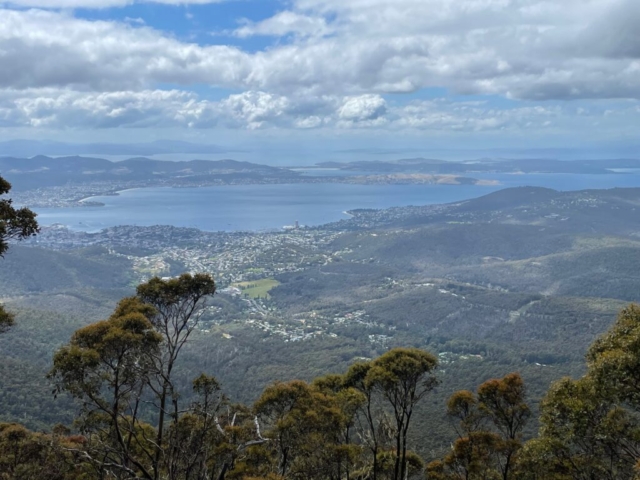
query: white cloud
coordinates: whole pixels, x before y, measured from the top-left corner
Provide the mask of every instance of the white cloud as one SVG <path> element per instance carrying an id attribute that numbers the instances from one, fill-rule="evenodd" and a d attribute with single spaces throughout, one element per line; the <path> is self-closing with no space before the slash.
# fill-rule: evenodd
<path id="1" fill-rule="evenodd" d="M 155 83 L 204 83 L 226 85 L 241 85 L 251 72 L 248 55 L 233 47 L 223 46 L 202 47 L 196 44 L 183 43 L 148 27 L 138 27 L 112 22 L 79 20 L 67 14 L 38 10 L 20 11 L 0 10 L 0 63 L 11 68 L 0 69 L 0 86 L 20 88 L 76 86 L 100 91 L 147 87 Z"/>
<path id="2" fill-rule="evenodd" d="M 300 82 L 304 88 L 329 89 L 338 85 L 346 92 L 360 90 L 372 93 L 415 91 L 425 87 L 447 87 L 461 93 L 495 94 L 524 99 L 640 98 L 640 79 L 637 68 L 640 57 L 640 35 L 636 27 L 640 21 L 640 2 L 635 0 L 457 0 L 294 0 L 292 10 L 295 14 L 324 19 L 335 34 L 328 38 L 318 39 L 275 50 L 270 61 L 279 68 L 262 73 L 265 83 L 285 81 L 281 63 L 290 64 L 290 72 L 313 71 L 315 85 L 303 74 Z"/>
<path id="3" fill-rule="evenodd" d="M 461 93 L 493 94 L 522 99 L 640 98 L 640 38 L 635 27 L 640 21 L 640 4 L 633 0 L 565 0 L 561 3 L 540 0 L 362 0 L 296 0 L 293 9 L 256 24 L 248 23 L 235 33 L 239 35 L 261 34 L 280 35 L 294 34 L 295 39 L 252 54 L 227 45 L 206 46 L 182 42 L 160 31 L 113 22 L 80 20 L 64 13 L 38 10 L 20 11 L 0 10 L 0 62 L 11 67 L 0 70 L 0 86 L 13 88 L 64 87 L 84 88 L 98 91 L 152 88 L 161 83 L 183 85 L 204 84 L 287 95 L 354 95 L 410 92 L 429 87 L 446 87 Z"/>
<path id="4" fill-rule="evenodd" d="M 23 126 L 67 128 L 95 128 L 160 126 L 180 123 L 184 124 L 200 118 L 207 109 L 205 104 L 196 100 L 193 95 L 175 90 L 169 91 L 156 90 L 152 91 L 127 92 L 92 93 L 52 89 L 35 89 L 33 90 L 5 90 L 0 92 L 0 122 L 5 126 Z"/>
<path id="5" fill-rule="evenodd" d="M 125 17 L 124 20 L 127 23 L 141 25 L 145 25 L 146 23 L 143 18 L 138 17 L 134 18 L 130 17 Z"/>
<path id="6" fill-rule="evenodd" d="M 349 96 L 290 97 L 257 91 L 250 91 L 232 95 L 217 101 L 204 100 L 192 93 L 176 90 L 152 90 L 109 92 L 84 92 L 65 89 L 44 88 L 21 90 L 0 90 L 0 128 L 28 127 L 62 129 L 164 128 L 171 127 L 198 129 L 216 127 L 251 130 L 275 128 L 294 129 L 378 129 L 382 127 L 387 131 L 478 132 L 524 132 L 579 125 L 583 126 L 595 121 L 603 121 L 608 128 L 617 129 L 622 125 L 632 125 L 638 111 L 637 102 L 593 102 L 581 109 L 567 108 L 551 105 L 498 109 L 485 102 L 454 102 L 442 100 L 415 101 L 405 105 L 388 105 L 384 99 L 376 95 Z"/>
<path id="7" fill-rule="evenodd" d="M 234 31 L 235 36 L 242 38 L 258 35 L 282 37 L 291 34 L 303 37 L 328 35 L 331 31 L 325 19 L 321 17 L 303 15 L 295 12 L 287 11 L 283 11 L 267 19 L 260 22 L 252 22 L 245 20 L 244 25 Z"/>
<path id="8" fill-rule="evenodd" d="M 385 100 L 380 95 L 363 95 L 361 96 L 349 97 L 345 99 L 343 104 L 338 111 L 338 118 L 343 121 L 355 123 L 372 122 L 380 123 L 382 121 L 387 109 Z"/>
<path id="9" fill-rule="evenodd" d="M 124 22 L 81 20 L 68 11 L 0 9 L 0 125 L 60 128 L 171 127 L 206 128 L 217 126 L 242 129 L 278 128 L 377 129 L 424 131 L 487 132 L 570 129 L 570 124 L 581 126 L 601 122 L 601 128 L 637 121 L 637 101 L 640 97 L 640 2 L 632 0 L 290 0 L 288 9 L 257 23 L 246 21 L 233 33 L 236 37 L 275 36 L 274 44 L 252 53 L 235 46 L 189 43 L 128 18 Z M 485 94 L 527 102 L 482 103 L 409 100 L 401 94 L 431 87 L 444 87 L 460 94 Z M 128 4 L 136 0 L 17 0 L 14 5 L 48 8 L 87 6 L 96 8 Z M 239 92 L 217 101 L 206 100 L 188 90 L 193 85 L 211 85 Z M 159 0 L 163 3 L 212 3 L 207 0 L 187 1 Z M 577 100 L 570 108 L 564 101 Z"/>
<path id="10" fill-rule="evenodd" d="M 397 117 L 396 126 L 420 129 L 460 131 L 522 130 L 547 127 L 552 125 L 554 121 L 573 116 L 573 113 L 566 112 L 557 106 L 540 107 L 521 107 L 505 109 L 497 109 L 479 102 L 418 101 L 397 109 L 392 113 Z"/>
<path id="11" fill-rule="evenodd" d="M 231 120 L 235 121 L 239 125 L 245 125 L 251 129 L 259 128 L 263 126 L 268 122 L 275 123 L 279 118 L 284 116 L 291 108 L 291 104 L 290 100 L 284 97 L 262 92 L 245 92 L 241 94 L 232 95 L 220 103 L 220 108 L 227 113 Z"/>
<path id="12" fill-rule="evenodd" d="M 300 119 L 295 122 L 295 127 L 303 129 L 307 129 L 320 127 L 323 123 L 323 119 L 317 116 L 312 116 Z"/>
<path id="13" fill-rule="evenodd" d="M 117 128 L 172 127 L 207 128 L 218 125 L 228 128 L 252 129 L 273 127 L 314 128 L 323 123 L 320 118 L 309 113 L 308 100 L 295 101 L 279 95 L 251 91 L 233 95 L 219 101 L 200 100 L 195 94 L 177 90 L 147 90 L 98 93 L 45 88 L 22 90 L 0 90 L 0 126 L 7 127 L 26 126 L 60 128 Z M 318 99 L 315 111 L 330 110 L 337 99 Z"/>

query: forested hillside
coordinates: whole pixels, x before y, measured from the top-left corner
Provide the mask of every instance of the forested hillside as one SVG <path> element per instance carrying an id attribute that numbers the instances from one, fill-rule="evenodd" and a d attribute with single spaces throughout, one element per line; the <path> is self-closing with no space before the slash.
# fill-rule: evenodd
<path id="1" fill-rule="evenodd" d="M 106 478 L 187 479 L 393 479 L 424 478 L 434 480 L 479 479 L 529 479 L 636 478 L 640 427 L 637 422 L 637 375 L 640 359 L 635 347 L 640 337 L 640 307 L 633 305 L 621 311 L 614 326 L 588 349 L 588 372 L 577 380 L 564 378 L 552 386 L 540 407 L 540 432 L 527 435 L 527 427 L 535 413 L 528 401 L 528 388 L 518 372 L 487 380 L 475 389 L 460 389 L 441 404 L 434 395 L 442 381 L 453 374 L 460 381 L 459 369 L 449 369 L 451 356 L 435 355 L 417 348 L 394 348 L 373 359 L 357 359 L 341 374 L 322 375 L 309 382 L 298 380 L 270 383 L 250 406 L 231 402 L 217 378 L 201 372 L 189 385 L 185 370 L 176 368 L 184 346 L 196 330 L 216 286 L 211 276 L 185 274 L 170 280 L 155 278 L 137 287 L 135 295 L 122 299 L 109 318 L 75 330 L 69 342 L 56 350 L 47 378 L 75 415 L 73 426 L 57 425 L 48 433 L 34 433 L 18 423 L 0 423 L 0 471 L 9 478 L 96 479 Z M 423 447 L 437 421 L 414 416 L 431 402 L 451 424 L 451 445 L 440 453 Z"/>
<path id="2" fill-rule="evenodd" d="M 117 182 L 121 185 L 127 182 L 149 182 L 157 184 L 163 181 L 170 181 L 176 184 L 251 178 L 273 177 L 278 178 L 293 178 L 297 176 L 293 171 L 268 166 L 230 160 L 211 161 L 197 160 L 182 162 L 157 161 L 145 158 L 133 158 L 119 162 L 112 162 L 108 160 L 97 158 L 74 156 L 54 158 L 39 155 L 31 158 L 22 158 L 4 157 L 0 158 L 0 171 L 13 184 L 17 191 L 59 186 L 95 184 Z"/>
<path id="3" fill-rule="evenodd" d="M 71 456 L 54 468 L 53 478 L 76 478 L 65 462 L 79 461 L 79 451 L 91 455 L 86 469 L 118 477 L 165 478 L 310 478 L 363 478 L 396 478 L 393 434 L 403 427 L 395 425 L 382 380 L 375 387 L 379 427 L 387 436 L 376 455 L 370 449 L 371 433 L 357 430 L 367 424 L 357 396 L 341 404 L 352 385 L 341 377 L 361 363 L 372 365 L 391 351 L 424 352 L 434 382 L 411 414 L 411 427 L 406 432 L 408 477 L 458 478 L 467 470 L 471 478 L 503 478 L 506 442 L 514 449 L 541 433 L 540 441 L 525 447 L 527 463 L 555 455 L 547 418 L 560 400 L 542 400 L 553 383 L 564 376 L 579 378 L 588 372 L 584 357 L 591 343 L 614 323 L 617 315 L 630 302 L 640 301 L 639 237 L 636 210 L 640 205 L 639 189 L 568 192 L 523 187 L 452 205 L 355 212 L 351 220 L 316 228 L 283 233 L 247 234 L 210 234 L 191 229 L 124 227 L 94 234 L 77 234 L 56 228 L 43 230 L 34 242 L 12 245 L 0 264 L 2 300 L 15 317 L 15 325 L 0 336 L 2 421 L 21 424 L 34 431 L 56 432 L 53 438 L 6 426 L 7 435 L 19 435 L 17 447 L 33 451 L 34 445 L 57 445 Z M 134 328 L 116 307 L 121 299 L 132 296 L 161 310 L 177 298 L 141 297 L 140 288 L 151 283 L 162 291 L 184 271 L 214 275 L 218 290 L 187 326 L 189 334 L 171 366 L 171 394 L 165 397 L 167 418 L 159 423 L 153 397 L 163 390 L 145 373 L 126 389 L 126 403 L 115 417 L 130 418 L 133 398 L 141 398 L 134 428 L 125 435 L 158 435 L 159 425 L 168 425 L 167 442 L 176 432 L 170 422 L 200 424 L 202 391 L 215 391 L 218 422 L 188 433 L 192 450 L 157 455 L 153 442 L 116 455 L 140 466 L 112 469 L 96 464 L 96 452 L 103 456 L 105 445 L 81 443 L 111 431 L 107 420 L 85 416 L 89 390 L 57 367 L 52 376 L 53 358 L 80 341 L 77 333 L 117 323 L 119 331 Z M 513 438 L 506 438 L 480 391 L 462 395 L 474 420 L 466 419 L 446 401 L 456 392 L 476 389 L 493 378 L 516 390 L 511 400 L 529 412 Z M 300 410 L 259 410 L 274 394 L 304 397 Z M 60 450 L 38 452 L 20 476 L 14 466 L 1 467 L 16 478 L 33 478 L 35 465 L 60 456 Z M 343 416 L 295 433 L 286 428 L 315 421 L 308 416 L 318 408 Z M 182 453 L 192 459 L 198 474 L 168 473 Z M 262 445 L 275 432 L 302 443 Z M 619 459 L 616 472 L 630 472 L 633 456 Z M 286 448 L 298 449 L 290 467 L 281 467 Z M 619 399 L 606 392 L 597 392 L 607 398 L 603 408 L 614 408 Z M 588 468 L 603 471 L 604 460 L 599 452 Z M 583 478 L 559 470 L 541 478 Z M 328 427 L 335 424 L 349 428 L 349 440 Z M 320 452 L 319 444 L 334 445 L 319 457 L 310 455 L 308 447 Z M 461 456 L 466 439 L 483 440 Z M 100 395 L 113 395 L 113 382 L 100 386 Z M 142 313 L 157 330 L 157 314 Z M 603 478 L 632 478 L 609 470 Z M 202 374 L 204 384 L 194 390 L 191 382 Z M 480 463 L 493 465 L 487 470 L 473 470 Z M 157 348 L 167 348 L 167 341 L 159 338 Z M 155 275 L 174 280 L 152 280 Z"/>

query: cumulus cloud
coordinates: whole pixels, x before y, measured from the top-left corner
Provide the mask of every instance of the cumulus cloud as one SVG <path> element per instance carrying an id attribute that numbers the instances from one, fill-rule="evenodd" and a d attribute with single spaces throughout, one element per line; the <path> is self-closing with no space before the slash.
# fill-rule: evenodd
<path id="1" fill-rule="evenodd" d="M 286 115 L 291 108 L 291 101 L 285 97 L 262 92 L 245 92 L 241 94 L 233 95 L 219 103 L 220 108 L 228 114 L 229 119 L 235 121 L 239 125 L 245 125 L 251 129 L 259 128 L 265 125 L 265 123 L 276 123 L 278 119 Z"/>
<path id="2" fill-rule="evenodd" d="M 355 124 L 378 125 L 384 122 L 384 116 L 387 109 L 385 100 L 380 95 L 361 95 L 363 96 L 350 97 L 346 98 L 337 113 L 339 119 L 345 122 Z"/>
<path id="3" fill-rule="evenodd" d="M 25 88 L 75 86 L 97 90 L 122 90 L 130 88 L 143 88 L 155 83 L 204 83 L 224 85 L 241 85 L 251 72 L 249 56 L 236 48 L 225 46 L 201 46 L 181 42 L 148 27 L 135 27 L 114 22 L 79 20 L 67 14 L 38 10 L 20 11 L 0 10 L 0 64 L 12 67 L 0 69 L 0 87 Z"/>
<path id="4" fill-rule="evenodd" d="M 237 47 L 221 45 L 206 46 L 183 42 L 158 30 L 113 22 L 81 20 L 63 13 L 38 10 L 18 11 L 0 10 L 0 62 L 13 67 L 0 70 L 0 86 L 15 88 L 69 86 L 99 90 L 118 90 L 148 88 L 163 82 L 182 85 L 201 84 L 272 92 L 276 94 L 351 95 L 412 92 L 424 88 L 445 86 L 459 93 L 493 94 L 522 99 L 640 98 L 640 37 L 635 26 L 640 20 L 640 8 L 636 0 L 565 0 L 556 3 L 545 0 L 386 0 L 294 0 L 293 7 L 259 23 L 247 23 L 236 31 L 236 35 L 294 35 L 295 39 L 257 52 L 246 52 Z"/>
<path id="5" fill-rule="evenodd" d="M 505 109 L 496 109 L 480 102 L 454 102 L 432 101 L 418 101 L 397 109 L 394 113 L 397 119 L 396 126 L 420 129 L 459 131 L 472 131 L 517 130 L 548 127 L 556 121 L 572 115 L 558 107 L 521 107 Z"/>
<path id="6" fill-rule="evenodd" d="M 14 5 L 39 9 L 0 9 L 0 86 L 0 125 L 62 128 L 165 127 L 209 128 L 215 126 L 250 129 L 273 128 L 398 129 L 452 131 L 494 131 L 562 128 L 572 122 L 576 125 L 610 124 L 623 118 L 636 118 L 640 94 L 640 1 L 629 0 L 289 0 L 287 8 L 260 22 L 243 21 L 231 35 L 242 38 L 259 35 L 273 37 L 273 45 L 252 52 L 233 45 L 205 45 L 184 41 L 130 18 L 122 22 L 81 19 L 57 8 L 91 7 L 98 8 L 130 4 L 138 0 L 14 0 Z M 440 86 L 460 94 L 482 94 L 520 100 L 498 108 L 483 103 L 409 100 L 401 94 Z M 223 87 L 239 92 L 218 101 L 206 100 L 189 91 L 192 85 Z M 161 3 L 214 3 L 214 0 L 157 0 Z M 573 107 L 565 106 L 567 99 L 576 101 Z M 596 102 L 610 102 L 606 109 Z"/>
<path id="7" fill-rule="evenodd" d="M 27 90 L 5 90 L 0 92 L 0 123 L 4 126 L 22 126 L 68 128 L 99 128 L 161 126 L 179 123 L 185 124 L 204 118 L 208 109 L 206 104 L 197 101 L 192 94 L 175 90 L 165 91 L 160 90 L 131 92 L 92 93 L 52 89 L 31 89 Z"/>
<path id="8" fill-rule="evenodd" d="M 562 108 L 558 106 L 532 106 L 497 109 L 484 102 L 454 102 L 441 99 L 435 100 L 414 101 L 406 105 L 390 105 L 381 97 L 374 95 L 353 96 L 289 97 L 258 91 L 248 91 L 215 101 L 203 99 L 194 94 L 178 90 L 147 90 L 98 93 L 49 88 L 20 90 L 0 90 L 0 128 L 25 127 L 63 129 L 82 129 L 182 127 L 196 129 L 218 127 L 249 130 L 275 128 L 306 129 L 320 128 L 343 129 L 373 129 L 383 126 L 388 130 L 400 130 L 458 132 L 529 131 L 560 127 L 569 124 L 587 125 L 602 121 L 606 124 L 632 123 L 638 114 L 637 102 L 628 102 L 617 105 L 593 103 L 586 108 Z"/>
<path id="9" fill-rule="evenodd" d="M 310 103 L 308 99 L 292 99 L 264 92 L 252 91 L 232 95 L 219 101 L 200 100 L 195 94 L 177 90 L 151 90 L 96 93 L 62 89 L 44 88 L 21 90 L 0 90 L 0 126 L 7 127 L 26 126 L 60 128 L 121 128 L 170 127 L 207 128 L 218 125 L 228 128 L 253 129 L 275 127 L 312 128 L 322 125 L 323 119 L 313 114 L 332 112 L 340 100 L 333 98 L 320 98 Z"/>
<path id="10" fill-rule="evenodd" d="M 447 86 L 460 93 L 486 93 L 526 99 L 637 98 L 640 94 L 640 81 L 636 73 L 640 56 L 640 35 L 636 26 L 640 20 L 640 4 L 635 0 L 565 0 L 558 2 L 543 0 L 398 0 L 393 2 L 386 0 L 295 0 L 293 10 L 336 20 L 331 24 L 339 33 L 339 39 L 322 42 L 328 57 L 346 61 L 352 58 L 367 58 L 367 45 L 376 56 L 372 62 L 343 63 L 358 69 L 356 86 L 380 92 L 414 91 L 424 87 Z"/>

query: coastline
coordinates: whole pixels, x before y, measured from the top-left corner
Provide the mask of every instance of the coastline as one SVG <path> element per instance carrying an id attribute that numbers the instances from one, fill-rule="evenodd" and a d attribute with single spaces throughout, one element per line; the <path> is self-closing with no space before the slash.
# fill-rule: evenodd
<path id="1" fill-rule="evenodd" d="M 447 192 L 444 197 L 456 197 L 458 189 L 464 190 L 475 187 L 477 196 L 497 189 L 528 185 L 566 190 L 610 188 L 640 187 L 640 173 L 630 172 L 618 174 L 605 175 L 599 174 L 570 174 L 558 175 L 536 174 L 503 174 L 497 178 L 491 175 L 484 175 L 473 178 L 452 176 L 444 178 L 448 181 L 435 181 L 433 176 L 423 175 L 379 176 L 372 182 L 364 182 L 362 178 L 310 177 L 284 181 L 258 181 L 225 183 L 225 184 L 205 182 L 183 185 L 150 184 L 141 182 L 136 184 L 120 185 L 88 185 L 70 186 L 65 189 L 55 188 L 21 192 L 14 198 L 15 204 L 41 210 L 53 216 L 66 210 L 66 215 L 75 216 L 72 212 L 75 208 L 93 208 L 96 213 L 101 208 L 123 203 L 123 200 L 110 203 L 106 197 L 120 196 L 126 193 L 152 189 L 205 189 L 217 187 L 228 187 L 230 196 L 245 195 L 251 196 L 252 192 L 262 190 L 262 198 L 272 193 L 287 196 L 296 195 L 302 186 L 306 185 L 313 190 L 324 184 L 325 192 L 330 191 L 333 186 L 342 194 L 349 191 L 350 186 L 362 188 L 354 191 L 359 195 L 368 195 L 369 189 L 388 188 L 392 191 L 402 190 L 404 185 L 407 189 L 423 186 L 424 197 L 419 197 L 414 204 L 432 203 L 434 197 L 441 196 L 437 191 Z M 351 208 L 341 208 L 341 212 L 350 218 Z M 464 182 L 452 182 L 451 178 L 468 180 Z M 156 194 L 151 192 L 143 196 L 151 198 Z M 386 190 L 382 190 L 377 194 L 386 196 Z M 230 187 L 237 187 L 241 193 Z M 77 213 L 79 217 L 86 214 Z"/>
<path id="2" fill-rule="evenodd" d="M 114 197 L 119 196 L 123 193 L 131 191 L 140 190 L 147 188 L 155 188 L 151 186 L 149 187 L 137 187 L 129 188 L 118 190 L 111 190 L 107 192 L 93 195 L 77 200 L 77 203 L 95 202 L 95 204 L 100 204 L 102 207 L 107 205 L 98 201 L 94 201 L 93 199 L 101 197 Z M 91 205 L 94 206 L 99 206 L 97 205 Z"/>
<path id="3" fill-rule="evenodd" d="M 306 226 L 303 230 L 327 227 L 331 225 L 346 225 L 353 221 L 357 222 L 367 218 L 374 219 L 386 215 L 384 211 L 389 211 L 393 216 L 405 209 L 438 208 L 485 196 L 482 186 L 467 186 L 476 188 L 472 197 L 451 198 L 454 189 L 446 188 L 448 193 L 441 197 L 437 196 L 422 197 L 414 188 L 413 200 L 403 197 L 408 203 L 394 203 L 396 199 L 383 205 L 372 203 L 358 207 L 354 198 L 345 197 L 353 207 L 344 209 L 335 201 L 331 210 L 319 217 L 312 214 L 307 218 L 305 213 L 294 209 L 284 217 L 274 218 L 271 226 L 268 221 L 262 219 L 258 225 L 252 218 L 245 221 L 233 220 L 234 216 L 211 217 L 202 216 L 187 225 L 180 219 L 184 217 L 175 214 L 175 208 L 169 207 L 168 215 L 141 217 L 120 212 L 90 213 L 75 213 L 70 209 L 60 214 L 55 208 L 48 212 L 41 212 L 43 219 L 51 219 L 44 222 L 43 226 L 65 225 L 69 230 L 77 232 L 93 233 L 109 228 L 127 225 L 133 227 L 166 227 L 194 229 L 211 233 L 253 233 L 281 231 L 284 224 L 292 218 L 302 218 Z M 575 189 L 556 189 L 560 191 L 574 191 L 607 190 L 613 188 L 626 188 L 621 186 L 602 185 L 599 189 L 587 184 Z M 628 189 L 640 190 L 640 176 L 637 184 L 625 186 Z M 487 193 L 505 190 L 500 188 L 489 189 Z M 184 212 L 187 206 L 183 206 L 177 210 Z M 514 185 L 509 188 L 522 188 L 522 185 Z M 147 205 L 152 206 L 153 202 Z"/>
<path id="4" fill-rule="evenodd" d="M 24 198 L 16 196 L 16 204 L 27 205 L 33 208 L 75 208 L 104 207 L 108 204 L 97 199 L 103 197 L 115 197 L 127 192 L 150 189 L 196 189 L 203 188 L 271 185 L 269 186 L 311 184 L 369 186 L 373 187 L 410 185 L 415 186 L 450 186 L 454 187 L 471 185 L 495 187 L 503 185 L 502 181 L 491 179 L 484 179 L 450 176 L 419 175 L 401 175 L 395 176 L 379 175 L 357 176 L 344 177 L 320 176 L 299 177 L 295 180 L 289 179 L 282 181 L 261 181 L 222 183 L 212 182 L 179 185 L 155 184 L 146 184 L 124 187 L 114 186 L 110 188 L 106 185 L 104 191 L 100 191 L 98 186 L 88 185 L 71 187 L 77 192 L 69 192 L 68 196 L 63 196 L 56 190 L 49 191 L 28 190 L 22 194 L 26 197 L 33 192 L 38 192 L 39 197 L 35 198 Z M 463 181 L 453 181 L 458 179 Z"/>

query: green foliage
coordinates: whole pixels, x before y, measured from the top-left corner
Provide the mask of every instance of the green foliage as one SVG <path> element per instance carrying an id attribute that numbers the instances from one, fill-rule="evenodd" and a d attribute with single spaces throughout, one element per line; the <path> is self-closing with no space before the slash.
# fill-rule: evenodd
<path id="1" fill-rule="evenodd" d="M 636 467 L 640 458 L 640 424 L 638 418 L 640 406 L 636 381 L 640 364 L 640 307 L 632 305 L 621 311 L 614 326 L 591 346 L 587 355 L 588 367 L 587 374 L 578 380 L 566 378 L 554 384 L 545 398 L 541 408 L 541 428 L 539 437 L 526 445 L 523 456 L 522 471 L 537 472 L 529 478 L 544 479 L 580 479 L 584 478 L 627 479 L 636 478 L 637 473 Z"/>
<path id="2" fill-rule="evenodd" d="M 135 298 L 128 298 L 121 301 L 114 313 L 109 319 L 82 328 L 74 334 L 69 345 L 62 348 L 55 354 L 50 376 L 55 382 L 59 392 L 67 392 L 82 402 L 83 409 L 77 421 L 81 430 L 90 438 L 85 451 L 100 470 L 113 469 L 120 475 L 142 474 L 149 479 L 149 462 L 140 457 L 140 452 L 146 452 L 152 447 L 145 434 L 150 428 L 138 419 L 142 393 L 148 378 L 154 367 L 153 360 L 158 354 L 162 336 L 155 332 L 150 319 L 156 314 L 154 309 Z"/>
<path id="3" fill-rule="evenodd" d="M 77 423 L 89 440 L 84 452 L 89 460 L 100 472 L 113 471 L 116 476 L 140 476 L 144 478 L 158 480 L 162 471 L 169 472 L 170 478 L 187 478 L 194 469 L 207 477 L 209 455 L 202 453 L 201 445 L 214 429 L 211 418 L 213 397 L 220 387 L 215 379 L 203 375 L 194 381 L 194 393 L 202 399 L 191 407 L 193 417 L 179 417 L 179 394 L 172 376 L 173 369 L 180 350 L 197 324 L 198 316 L 204 307 L 204 299 L 215 292 L 214 280 L 206 275 L 186 275 L 166 281 L 156 278 L 138 287 L 138 296 L 122 299 L 109 319 L 92 324 L 77 331 L 68 345 L 61 348 L 54 356 L 54 366 L 49 375 L 55 383 L 58 392 L 65 392 L 80 400 L 83 406 Z M 157 407 L 149 416 L 158 418 L 156 429 L 143 421 L 147 399 L 155 399 Z M 165 417 L 171 417 L 168 432 Z M 185 434 L 185 424 L 192 426 Z M 193 446 L 193 436 L 198 439 Z"/>
<path id="4" fill-rule="evenodd" d="M 632 305 L 621 312 L 613 328 L 595 342 L 589 350 L 587 357 L 589 373 L 601 388 L 618 400 L 629 404 L 636 410 L 640 410 L 640 306 Z"/>
<path id="5" fill-rule="evenodd" d="M 517 372 L 483 382 L 474 393 L 464 389 L 450 396 L 446 411 L 457 432 L 447 455 L 426 465 L 421 456 L 408 446 L 410 425 L 420 401 L 436 386 L 437 357 L 416 348 L 394 348 L 372 360 L 353 363 L 344 374 L 328 374 L 309 383 L 302 381 L 277 382 L 267 387 L 251 408 L 229 403 L 217 379 L 201 373 L 192 383 L 194 401 L 185 408 L 173 409 L 178 403 L 173 384 L 157 380 L 167 378 L 165 350 L 171 339 L 157 329 L 173 325 L 214 288 L 212 282 L 185 277 L 172 281 L 155 281 L 138 289 L 156 304 L 145 303 L 138 296 L 122 299 L 109 319 L 79 329 L 55 355 L 51 375 L 60 389 L 83 401 L 76 425 L 84 435 L 73 437 L 61 426 L 53 434 L 35 434 L 16 424 L 0 425 L 0 470 L 12 478 L 91 479 L 104 477 L 161 479 L 236 479 L 399 480 L 423 475 L 432 480 L 528 480 L 635 479 L 640 452 L 640 429 L 634 385 L 639 352 L 635 347 L 640 325 L 640 308 L 634 305 L 622 311 L 616 324 L 591 347 L 588 357 L 589 372 L 579 380 L 564 379 L 552 386 L 541 407 L 539 436 L 524 444 L 524 429 L 531 415 L 523 379 Z M 140 402 L 161 405 L 161 386 L 168 385 L 167 420 L 153 424 L 144 419 L 159 419 L 159 412 L 143 411 Z M 175 322 L 163 323 L 163 315 Z"/>
<path id="6" fill-rule="evenodd" d="M 67 392 L 82 402 L 76 425 L 84 433 L 83 442 L 77 449 L 84 457 L 83 466 L 99 475 L 111 475 L 116 478 L 179 479 L 236 478 L 331 479 L 367 477 L 398 480 L 419 473 L 423 467 L 423 459 L 407 448 L 407 433 L 414 406 L 436 384 L 432 373 L 438 363 L 433 355 L 416 349 L 395 349 L 368 363 L 355 366 L 345 375 L 331 375 L 319 378 L 311 384 L 301 381 L 274 384 L 266 388 L 251 410 L 228 402 L 215 378 L 202 374 L 193 381 L 194 402 L 185 410 L 178 408 L 178 398 L 167 362 L 176 360 L 181 344 L 171 342 L 181 334 L 179 316 L 185 314 L 184 325 L 188 325 L 192 310 L 214 286 L 204 278 L 192 284 L 192 277 L 185 276 L 173 281 L 153 281 L 137 289 L 150 304 L 137 297 L 126 298 L 120 302 L 110 318 L 79 329 L 67 345 L 57 351 L 50 376 L 56 383 L 58 391 Z M 379 441 L 373 457 L 366 456 L 364 438 L 370 428 L 357 419 L 365 410 L 372 414 L 371 425 L 385 426 L 389 432 L 385 438 L 374 432 Z M 143 420 L 145 398 L 155 398 L 158 406 L 167 405 L 167 420 L 163 420 L 162 409 L 150 413 L 149 418 L 158 418 L 155 427 Z M 395 413 L 396 425 L 388 423 L 386 410 Z M 385 442 L 395 435 L 396 448 L 388 448 Z M 382 408 L 370 409 L 372 400 Z M 170 336 L 161 334 L 169 327 Z"/>
<path id="7" fill-rule="evenodd" d="M 281 283 L 274 279 L 262 279 L 260 280 L 244 282 L 232 284 L 241 289 L 244 295 L 246 295 L 250 298 L 270 298 L 269 292 Z"/>
<path id="8" fill-rule="evenodd" d="M 4 306 L 0 305 L 0 333 L 5 333 L 8 329 L 14 325 L 15 321 L 15 315 L 7 311 Z"/>
<path id="9" fill-rule="evenodd" d="M 80 480 L 95 478 L 91 473 L 91 467 L 85 463 L 80 452 L 86 440 L 83 436 L 71 436 L 65 428 L 59 428 L 51 434 L 34 433 L 17 424 L 0 424 L 0 478 L 16 480 L 30 480 L 34 479 L 53 480 Z"/>
<path id="10" fill-rule="evenodd" d="M 525 401 L 525 386 L 520 374 L 512 373 L 501 379 L 488 380 L 478 387 L 477 396 L 469 391 L 460 391 L 451 396 L 447 404 L 447 415 L 457 423 L 456 429 L 458 436 L 450 451 L 442 460 L 433 462 L 427 468 L 427 478 L 432 480 L 475 479 L 501 479 L 518 478 L 514 473 L 522 445 L 522 432 L 531 412 Z"/>
<path id="11" fill-rule="evenodd" d="M 585 378 L 577 381 L 564 379 L 553 386 L 543 404 L 541 420 L 542 426 L 539 438 L 531 441 L 525 447 L 522 469 L 531 469 L 536 471 L 540 478 L 593 478 L 630 479 L 634 474 L 634 465 L 638 459 L 636 454 L 640 437 L 637 420 L 602 396 L 598 390 L 599 386 L 589 379 Z"/>
<path id="12" fill-rule="evenodd" d="M 191 275 L 189 274 L 184 274 L 179 277 L 167 280 L 163 280 L 157 277 L 153 278 L 146 283 L 142 284 L 137 287 L 137 296 L 144 302 L 154 306 L 157 310 L 159 315 L 164 316 L 168 316 L 174 314 L 184 314 L 198 307 L 198 302 L 203 298 L 214 294 L 216 289 L 215 284 L 210 275 L 202 274 Z"/>
<path id="13" fill-rule="evenodd" d="M 35 213 L 27 208 L 23 208 L 17 209 L 13 207 L 12 200 L 7 198 L 2 198 L 0 201 L 0 256 L 3 256 L 9 247 L 9 241 L 14 239 L 21 240 L 33 236 L 38 233 L 39 229 Z M 11 189 L 11 184 L 0 176 L 0 195 L 7 195 Z"/>
<path id="14" fill-rule="evenodd" d="M 3 257 L 9 248 L 9 241 L 26 239 L 35 235 L 39 232 L 39 226 L 36 220 L 36 214 L 27 208 L 14 209 L 12 200 L 7 198 L 0 198 L 0 257 Z M 14 323 L 14 315 L 7 311 L 0 304 L 0 334 L 6 332 Z M 8 194 L 11 189 L 11 184 L 0 176 L 0 196 Z"/>
<path id="15" fill-rule="evenodd" d="M 346 433 L 355 412 L 353 405 L 354 398 L 340 393 L 336 394 L 328 390 L 321 391 L 311 385 L 298 381 L 275 384 L 266 389 L 254 405 L 258 418 L 263 420 L 267 428 L 265 436 L 272 440 L 264 445 L 270 450 L 273 458 L 271 473 L 276 473 L 286 478 L 333 478 L 341 472 L 353 471 L 357 467 L 359 447 L 350 443 Z"/>
<path id="16" fill-rule="evenodd" d="M 531 412 L 525 401 L 526 396 L 524 383 L 520 375 L 516 373 L 512 373 L 500 380 L 494 379 L 483 383 L 478 389 L 478 400 L 480 407 L 499 431 L 503 437 L 509 440 L 519 440 L 522 429 L 530 417 Z"/>

